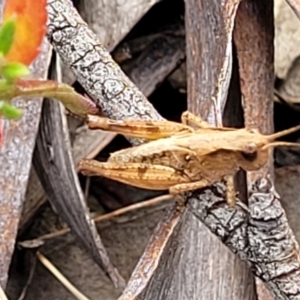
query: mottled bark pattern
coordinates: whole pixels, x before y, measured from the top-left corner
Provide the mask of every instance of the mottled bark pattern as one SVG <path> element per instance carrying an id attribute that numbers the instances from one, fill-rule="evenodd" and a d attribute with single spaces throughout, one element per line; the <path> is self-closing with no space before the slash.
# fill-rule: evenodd
<path id="1" fill-rule="evenodd" d="M 162 119 L 139 89 L 135 86 L 112 59 L 109 53 L 100 42 L 92 31 L 86 25 L 76 11 L 69 0 L 48 0 L 48 7 L 49 18 L 48 29 L 48 37 L 57 52 L 65 63 L 70 66 L 76 75 L 78 80 L 86 90 L 94 99 L 97 104 L 101 107 L 104 114 L 113 119 Z"/>
<path id="2" fill-rule="evenodd" d="M 284 211 L 281 205 L 279 195 L 276 193 L 272 182 L 265 178 L 254 183 L 249 199 L 250 217 L 248 229 L 249 246 L 248 257 L 249 262 L 253 263 L 253 268 L 255 275 L 262 279 L 269 287 L 276 299 L 300 299 L 300 264 L 299 247 L 295 237 L 289 225 Z"/>
<path id="3" fill-rule="evenodd" d="M 286 216 L 281 206 L 279 196 L 275 191 L 273 184 L 270 180 L 264 178 L 257 181 L 252 187 L 250 192 L 249 203 L 250 209 L 240 202 L 235 209 L 228 208 L 224 198 L 225 190 L 225 186 L 218 184 L 211 189 L 205 189 L 203 193 L 196 192 L 190 194 L 189 208 L 193 211 L 194 215 L 207 225 L 212 232 L 218 235 L 222 242 L 224 243 L 243 260 L 247 261 L 255 275 L 259 277 L 267 286 L 276 298 L 276 300 L 300 299 L 300 259 L 293 254 L 299 251 L 297 242 L 293 233 L 288 224 Z"/>

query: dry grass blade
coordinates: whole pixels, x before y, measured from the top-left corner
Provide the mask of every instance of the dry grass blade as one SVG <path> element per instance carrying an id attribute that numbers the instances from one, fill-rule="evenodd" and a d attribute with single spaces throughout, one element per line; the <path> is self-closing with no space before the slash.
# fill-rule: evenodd
<path id="1" fill-rule="evenodd" d="M 20 295 L 17 300 L 21 300 L 25 299 L 27 291 L 31 283 L 35 272 L 37 259 L 36 259 L 35 255 L 32 261 L 32 264 L 30 268 L 30 270 L 27 281 L 26 280 L 25 286 L 24 286 Z"/>
<path id="2" fill-rule="evenodd" d="M 300 103 L 300 97 L 296 97 L 285 95 L 284 95 L 280 92 L 276 90 L 274 92 L 275 97 L 279 99 L 275 99 L 278 101 L 283 100 L 284 102 L 289 104 L 290 103 L 296 103 L 294 104 Z"/>
<path id="3" fill-rule="evenodd" d="M 278 90 L 274 90 L 275 97 L 287 104 L 291 106 L 291 107 L 296 110 L 300 110 L 298 109 L 300 108 L 292 104 L 299 104 L 300 102 L 300 89 L 299 82 L 300 58 L 298 55 L 292 62 L 288 70 L 283 83 L 279 86 Z"/>
<path id="4" fill-rule="evenodd" d="M 0 299 L 3 300 L 8 300 L 8 299 L 3 290 L 1 286 L 0 287 Z"/>
<path id="5" fill-rule="evenodd" d="M 77 300 L 91 300 L 88 298 L 77 289 L 72 283 L 68 281 L 58 269 L 41 253 L 39 252 L 36 253 L 38 259 L 57 279 L 70 293 L 72 293 Z"/>
<path id="6" fill-rule="evenodd" d="M 212 125 L 222 126 L 222 115 L 226 102 L 232 70 L 232 34 L 236 12 L 240 1 L 237 0 L 225 1 L 221 4 L 215 1 L 211 2 L 186 0 L 187 9 L 186 13 L 187 57 L 188 91 L 189 98 L 188 109 L 193 113 L 197 114 Z M 211 27 L 206 25 L 213 21 L 205 11 L 210 10 L 221 17 L 215 17 L 216 27 L 215 31 L 209 30 L 203 30 L 199 31 L 193 24 L 193 22 L 201 22 L 202 27 Z M 201 14 L 202 20 L 197 18 L 196 11 Z M 198 48 L 198 44 L 203 44 L 203 49 Z M 206 8 L 204 10 L 200 9 L 196 10 L 198 6 Z M 209 84 L 202 84 L 203 80 Z"/>
<path id="7" fill-rule="evenodd" d="M 169 200 L 173 198 L 171 195 L 165 195 L 157 197 L 156 197 L 152 199 L 136 203 L 109 213 L 102 215 L 97 216 L 92 219 L 96 223 L 110 219 L 114 218 L 121 215 L 129 212 L 132 211 L 146 207 L 154 206 L 163 201 Z M 61 236 L 70 232 L 70 228 L 66 228 L 55 232 L 43 235 L 33 240 L 29 240 L 21 242 L 20 242 L 22 247 L 27 247 L 24 245 L 28 244 L 32 244 L 32 242 L 37 241 L 44 241 L 57 237 Z"/>
<path id="8" fill-rule="evenodd" d="M 186 30 L 188 46 L 187 53 L 187 64 L 188 84 L 188 109 L 202 117 L 212 125 L 222 126 L 225 106 L 233 111 L 232 107 L 238 107 L 237 102 L 225 104 L 228 100 L 230 81 L 233 81 L 232 69 L 233 65 L 232 38 L 236 15 L 241 1 L 226 1 L 221 4 L 217 1 L 186 1 L 187 6 L 186 17 Z M 199 233 L 196 237 L 199 241 L 194 238 L 192 234 L 189 235 L 189 244 L 196 248 L 197 254 L 187 250 L 189 259 L 193 259 L 193 263 L 201 266 L 197 272 L 197 282 L 203 282 L 198 290 L 198 297 L 209 299 L 253 299 L 255 293 L 253 289 L 253 276 L 243 262 L 239 261 L 224 247 L 215 239 L 207 233 L 206 227 L 194 224 L 197 222 L 189 222 L 190 230 L 195 230 L 194 227 L 198 227 Z M 205 190 L 189 193 L 188 202 L 190 209 L 189 213 L 197 211 L 196 216 L 201 215 L 201 220 L 209 226 L 211 216 L 213 216 L 212 223 L 221 221 L 226 215 L 231 215 L 222 201 L 220 203 L 220 196 L 226 199 L 227 191 L 222 190 L 222 186 L 218 183 L 211 187 L 210 193 Z M 218 24 L 218 31 L 209 29 L 206 24 L 212 20 L 207 16 L 208 12 L 204 10 L 209 10 L 211 14 L 220 14 L 225 21 Z M 229 115 L 226 126 L 235 125 L 237 110 Z M 230 276 L 239 278 L 240 284 L 233 284 L 230 280 Z M 214 203 L 223 208 L 219 215 L 213 207 Z M 207 256 L 210 252 L 214 253 L 214 259 L 208 261 Z M 202 24 L 201 28 L 207 27 L 207 30 L 197 30 L 197 22 Z M 199 4 L 207 9 L 202 10 L 194 10 Z M 242 211 L 237 206 L 235 212 L 237 217 Z M 204 243 L 205 247 L 197 247 L 200 243 Z M 207 280 L 208 275 L 211 280 Z"/>
<path id="9" fill-rule="evenodd" d="M 257 296 L 258 300 L 274 300 L 274 299 L 270 292 L 264 284 L 259 278 L 256 278 L 256 286 Z"/>

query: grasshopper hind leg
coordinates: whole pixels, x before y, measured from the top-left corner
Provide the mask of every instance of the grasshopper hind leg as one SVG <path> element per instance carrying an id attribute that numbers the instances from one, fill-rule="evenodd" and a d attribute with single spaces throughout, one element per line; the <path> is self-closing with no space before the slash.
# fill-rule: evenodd
<path id="1" fill-rule="evenodd" d="M 176 199 L 176 209 L 181 212 L 184 210 L 187 200 L 186 199 L 182 194 L 177 194 L 173 197 Z"/>
<path id="2" fill-rule="evenodd" d="M 175 195 L 185 192 L 202 188 L 206 187 L 212 184 L 213 183 L 205 179 L 201 179 L 203 180 L 196 181 L 194 182 L 177 184 L 169 188 L 169 190 L 170 194 Z"/>
<path id="3" fill-rule="evenodd" d="M 234 207 L 236 204 L 236 192 L 234 184 L 234 176 L 230 175 L 231 176 L 225 176 L 226 186 L 226 198 L 227 202 L 230 207 Z"/>
<path id="4" fill-rule="evenodd" d="M 215 182 L 214 181 L 210 181 L 206 179 L 204 179 L 197 181 L 188 183 L 184 183 L 175 185 L 169 188 L 169 193 L 177 197 L 178 201 L 179 206 L 186 204 L 185 203 L 184 197 L 180 194 L 185 192 L 203 188 L 211 185 Z M 226 200 L 228 204 L 230 207 L 234 207 L 236 203 L 236 193 L 234 183 L 234 176 L 230 175 L 229 176 L 225 176 L 224 178 L 226 182 Z"/>
<path id="5" fill-rule="evenodd" d="M 170 194 L 175 196 L 177 200 L 177 209 L 178 211 L 182 211 L 184 209 L 186 202 L 186 200 L 182 193 L 193 190 L 199 189 L 210 185 L 211 183 L 207 180 L 203 179 L 195 182 L 178 184 L 173 186 L 169 188 L 169 192 Z"/>

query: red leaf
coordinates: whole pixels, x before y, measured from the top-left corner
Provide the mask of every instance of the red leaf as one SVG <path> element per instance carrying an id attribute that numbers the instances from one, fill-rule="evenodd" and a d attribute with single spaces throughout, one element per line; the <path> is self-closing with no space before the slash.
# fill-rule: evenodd
<path id="1" fill-rule="evenodd" d="M 47 12 L 46 9 L 47 0 L 6 0 L 6 4 L 4 10 L 3 20 L 9 19 L 10 17 L 15 16 L 16 18 L 16 31 L 12 47 L 5 58 L 9 61 L 19 62 L 28 65 L 36 58 L 39 53 L 39 48 L 46 33 Z"/>

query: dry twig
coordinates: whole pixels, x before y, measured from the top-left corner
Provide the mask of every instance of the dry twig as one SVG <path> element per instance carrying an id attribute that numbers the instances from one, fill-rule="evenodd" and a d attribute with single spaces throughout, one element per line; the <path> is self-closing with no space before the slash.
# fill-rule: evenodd
<path id="1" fill-rule="evenodd" d="M 42 253 L 38 252 L 37 251 L 36 255 L 39 261 L 47 268 L 49 272 L 51 272 L 53 276 L 55 276 L 60 283 L 71 293 L 72 293 L 74 297 L 78 300 L 89 300 L 89 298 L 88 298 L 83 294 L 70 282 L 64 276 Z"/>

